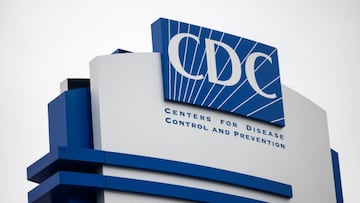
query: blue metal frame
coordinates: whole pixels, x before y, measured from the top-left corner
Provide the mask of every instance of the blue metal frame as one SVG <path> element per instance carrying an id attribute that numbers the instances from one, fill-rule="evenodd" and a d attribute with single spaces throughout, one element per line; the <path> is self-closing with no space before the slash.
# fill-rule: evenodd
<path id="1" fill-rule="evenodd" d="M 249 203 L 264 203 L 263 201 L 255 200 L 248 198 L 226 194 L 212 191 L 188 187 L 176 185 L 147 181 L 118 177 L 104 176 L 96 174 L 89 174 L 74 172 L 59 171 L 47 179 L 29 193 L 29 202 L 47 202 L 40 199 L 44 196 L 49 195 L 53 192 L 59 192 L 71 186 L 73 190 L 82 191 L 90 191 L 94 192 L 102 190 L 109 190 L 126 192 L 157 196 L 201 202 L 226 202 L 230 203 L 234 202 Z M 84 200 L 84 195 L 80 197 L 77 197 L 80 202 L 90 202 L 94 200 Z"/>
<path id="2" fill-rule="evenodd" d="M 103 166 L 125 167 L 137 170 L 152 171 L 168 174 L 172 174 L 212 181 L 267 193 L 286 198 L 291 198 L 293 194 L 291 185 L 235 172 L 204 166 L 176 161 L 121 153 L 93 150 L 90 99 L 90 93 L 88 88 L 80 88 L 66 91 L 49 103 L 49 110 L 50 152 L 27 168 L 27 175 L 29 180 L 40 184 L 29 192 L 29 202 L 44 203 L 70 203 L 74 202 L 83 203 L 89 203 L 96 202 L 96 193 L 103 190 L 111 190 L 137 193 L 203 202 L 239 202 L 260 203 L 261 201 L 238 196 L 177 185 L 160 183 L 116 177 L 104 176 L 96 173 Z M 343 198 L 338 153 L 331 149 L 331 153 L 337 203 L 343 203 Z"/>
<path id="3" fill-rule="evenodd" d="M 60 146 L 76 147 L 89 148 L 93 148 L 92 131 L 92 118 L 91 113 L 90 92 L 89 88 L 79 88 L 64 92 L 48 104 L 49 129 L 50 147 L 50 151 L 55 150 Z"/>
<path id="4" fill-rule="evenodd" d="M 72 171 L 75 169 L 80 172 L 93 173 L 99 167 L 105 165 L 119 167 L 123 167 L 172 174 L 213 181 L 255 190 L 272 194 L 288 198 L 292 198 L 292 188 L 290 185 L 266 179 L 220 169 L 193 164 L 156 158 L 135 155 L 102 151 L 77 148 L 71 148 L 59 147 L 56 153 L 53 152 L 46 155 L 28 168 L 28 179 L 39 183 L 43 181 L 58 170 Z"/>
<path id="5" fill-rule="evenodd" d="M 337 203 L 343 203 L 343 197 L 342 190 L 341 179 L 340 168 L 339 163 L 338 154 L 335 150 L 331 149 L 331 154 L 333 170 L 334 179 L 335 187 L 336 197 Z"/>
<path id="6" fill-rule="evenodd" d="M 85 203 L 96 202 L 96 191 L 111 190 L 123 191 L 197 201 L 217 202 L 263 202 L 248 198 L 199 189 L 177 185 L 158 183 L 147 181 L 105 176 L 96 173 L 103 165 L 132 168 L 138 170 L 153 171 L 213 181 L 263 192 L 287 198 L 292 198 L 292 187 L 287 184 L 239 173 L 194 164 L 143 156 L 94 150 L 92 144 L 92 133 L 90 99 L 89 88 L 81 88 L 66 91 L 49 104 L 49 119 L 50 143 L 51 149 L 49 153 L 27 168 L 28 180 L 41 183 L 29 193 L 29 202 L 43 203 L 52 202 L 81 202 Z"/>

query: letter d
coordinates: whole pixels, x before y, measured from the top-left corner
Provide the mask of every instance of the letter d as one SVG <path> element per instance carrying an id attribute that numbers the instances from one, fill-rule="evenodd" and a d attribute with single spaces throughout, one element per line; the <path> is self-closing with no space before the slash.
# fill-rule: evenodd
<path id="1" fill-rule="evenodd" d="M 227 86 L 231 86 L 237 84 L 239 81 L 241 77 L 241 65 L 240 60 L 237 55 L 235 51 L 228 45 L 222 42 L 217 41 L 209 39 L 205 39 L 206 47 L 207 60 L 208 70 L 209 81 L 213 83 Z M 214 52 L 215 46 L 216 45 L 220 46 L 226 50 L 230 57 L 231 62 L 232 74 L 230 78 L 226 80 L 219 80 L 217 73 L 216 63 L 215 50 Z"/>

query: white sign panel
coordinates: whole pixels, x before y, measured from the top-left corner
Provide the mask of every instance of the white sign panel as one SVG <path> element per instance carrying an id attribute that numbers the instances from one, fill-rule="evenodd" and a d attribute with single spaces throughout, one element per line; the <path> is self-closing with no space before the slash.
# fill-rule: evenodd
<path id="1" fill-rule="evenodd" d="M 305 98 L 286 87 L 282 86 L 282 94 L 286 126 L 282 128 L 266 123 L 249 119 L 236 115 L 172 101 L 165 101 L 163 90 L 161 59 L 161 55 L 157 53 L 129 53 L 97 57 L 90 63 L 92 111 L 95 149 L 174 161 L 198 165 L 221 170 L 244 174 L 290 185 L 292 189 L 291 197 L 286 198 L 259 191 L 199 180 L 182 178 L 175 176 L 123 168 L 103 167 L 103 174 L 108 175 L 182 185 L 246 197 L 266 202 L 289 202 L 293 203 L 316 202 L 336 202 L 328 136 L 326 113 L 320 108 Z M 108 202 L 116 195 L 125 199 L 129 195 L 105 191 L 102 198 Z"/>

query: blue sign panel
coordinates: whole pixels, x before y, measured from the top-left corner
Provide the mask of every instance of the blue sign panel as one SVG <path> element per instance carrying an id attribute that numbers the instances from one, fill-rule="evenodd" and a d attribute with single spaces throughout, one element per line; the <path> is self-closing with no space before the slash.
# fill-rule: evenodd
<path id="1" fill-rule="evenodd" d="M 195 105 L 212 109 L 231 113 L 271 123 L 282 127 L 285 126 L 279 69 L 278 62 L 277 49 L 273 47 L 247 39 L 222 32 L 198 26 L 176 21 L 161 18 L 152 24 L 153 51 L 162 53 L 162 68 L 163 76 L 164 96 L 166 100 Z"/>

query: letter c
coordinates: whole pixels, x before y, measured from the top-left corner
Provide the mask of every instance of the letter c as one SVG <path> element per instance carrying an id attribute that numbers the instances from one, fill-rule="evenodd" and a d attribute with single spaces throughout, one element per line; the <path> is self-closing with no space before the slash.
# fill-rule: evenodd
<path id="1" fill-rule="evenodd" d="M 172 64 L 176 71 L 180 73 L 182 75 L 190 79 L 196 80 L 200 80 L 204 78 L 205 77 L 201 74 L 202 75 L 192 75 L 186 72 L 180 61 L 179 56 L 179 45 L 181 40 L 186 37 L 189 37 L 195 40 L 196 40 L 197 43 L 199 43 L 199 40 L 197 36 L 187 33 L 182 33 L 175 35 L 169 42 L 168 48 L 168 52 L 169 58 Z"/>
<path id="2" fill-rule="evenodd" d="M 262 96 L 267 98 L 272 99 L 276 98 L 276 94 L 275 93 L 271 94 L 268 94 L 262 91 L 259 86 L 256 80 L 255 73 L 255 67 L 254 69 L 256 59 L 259 57 L 263 57 L 271 63 L 272 63 L 272 60 L 270 56 L 260 52 L 255 52 L 251 54 L 250 54 L 247 59 L 246 61 L 245 68 L 246 75 L 250 85 L 256 92 Z"/>

